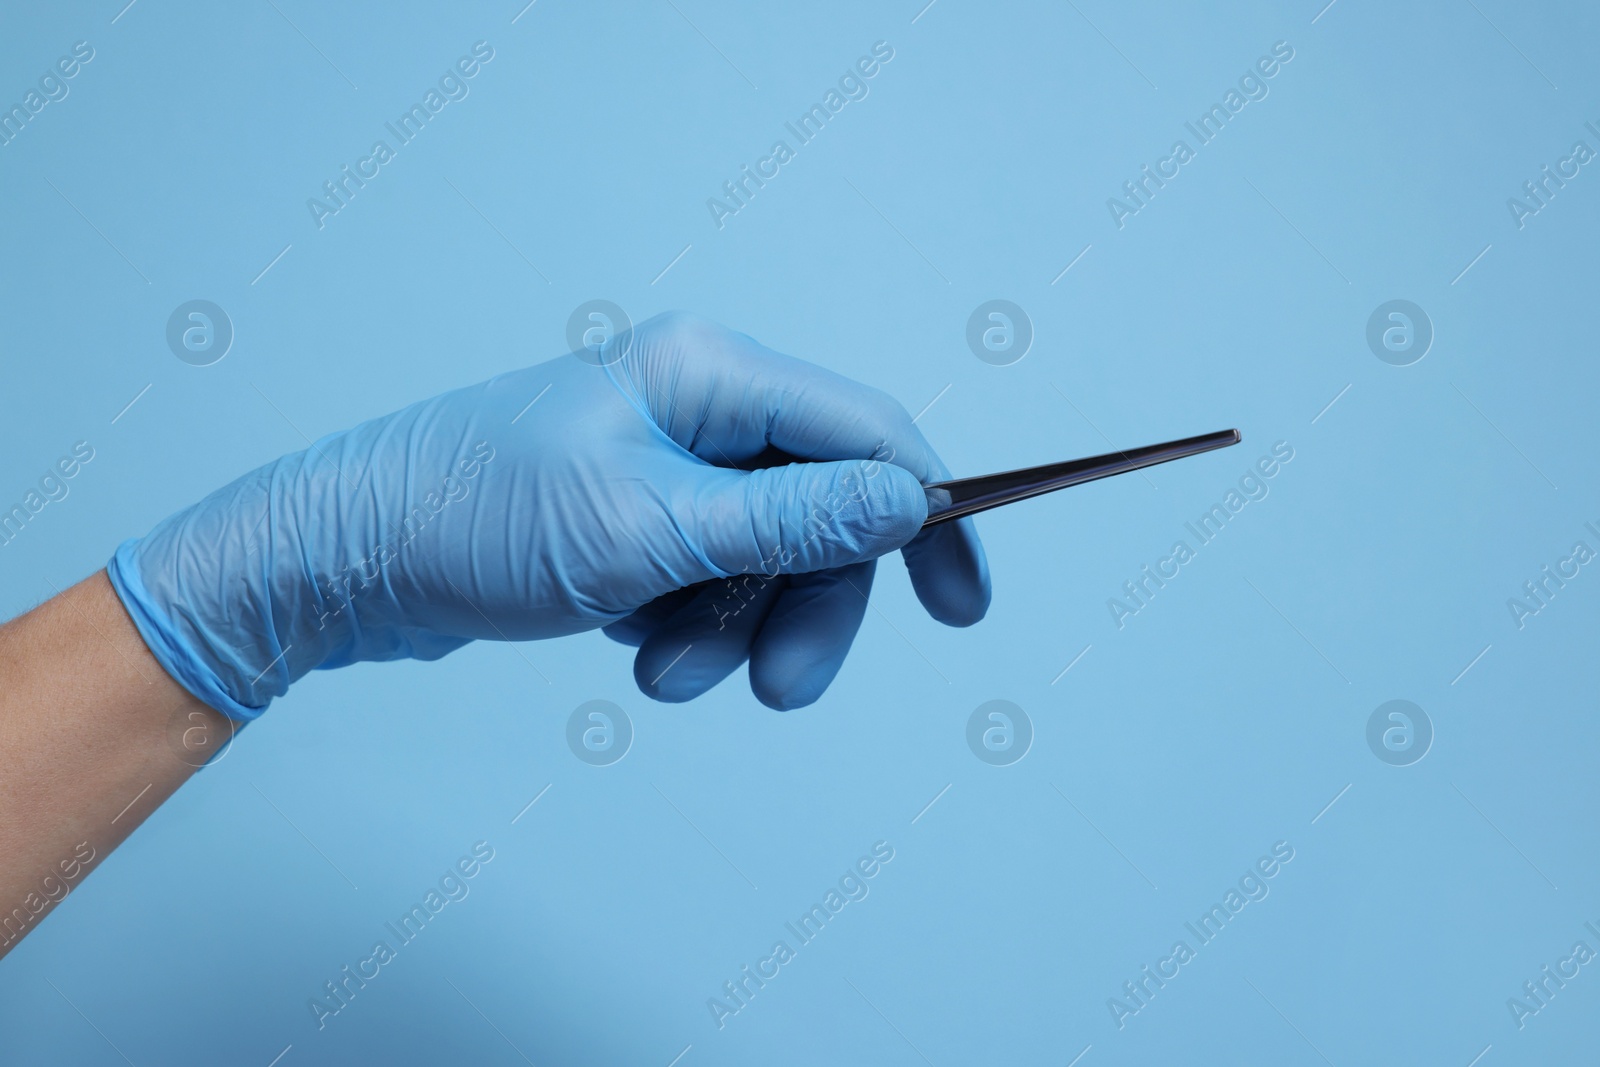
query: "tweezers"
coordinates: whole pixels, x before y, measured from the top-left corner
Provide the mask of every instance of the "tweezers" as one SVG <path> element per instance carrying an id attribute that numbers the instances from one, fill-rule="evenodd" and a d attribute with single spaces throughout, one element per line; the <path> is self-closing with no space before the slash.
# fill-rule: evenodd
<path id="1" fill-rule="evenodd" d="M 1229 429 L 1208 434 L 1080 459 L 982 476 L 951 480 L 925 486 L 930 511 L 924 528 L 1053 491 L 1234 445 L 1242 440 L 1238 429 Z"/>

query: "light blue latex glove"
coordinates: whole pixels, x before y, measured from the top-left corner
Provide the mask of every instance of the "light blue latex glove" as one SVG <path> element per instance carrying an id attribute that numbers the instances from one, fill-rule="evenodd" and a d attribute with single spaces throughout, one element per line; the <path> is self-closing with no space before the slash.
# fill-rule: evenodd
<path id="1" fill-rule="evenodd" d="M 622 358 L 602 366 L 572 354 L 448 393 L 330 436 L 243 477 L 118 548 L 107 572 L 149 647 L 168 672 L 202 701 L 235 719 L 251 720 L 307 671 L 369 660 L 435 659 L 475 639 L 531 640 L 597 628 L 637 648 L 634 671 L 641 690 L 658 700 L 685 701 L 701 695 L 749 659 L 753 693 L 771 708 L 789 709 L 816 701 L 838 672 L 863 616 L 877 556 L 902 548 L 916 593 L 936 620 L 963 627 L 983 617 L 991 594 L 983 551 L 968 519 L 918 532 L 927 512 L 922 485 L 949 475 L 901 406 L 885 394 L 766 348 L 746 336 L 686 315 L 668 313 L 637 327 Z"/>

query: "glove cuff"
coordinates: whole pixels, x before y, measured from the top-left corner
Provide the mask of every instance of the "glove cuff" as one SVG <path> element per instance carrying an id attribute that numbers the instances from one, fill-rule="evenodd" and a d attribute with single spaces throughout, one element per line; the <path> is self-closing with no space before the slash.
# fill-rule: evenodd
<path id="1" fill-rule="evenodd" d="M 154 658 L 171 677 L 196 698 L 229 718 L 244 723 L 257 718 L 267 708 L 245 706 L 230 695 L 217 674 L 184 640 L 170 618 L 149 594 L 140 575 L 138 560 L 139 537 L 121 543 L 106 568 L 109 580 Z"/>

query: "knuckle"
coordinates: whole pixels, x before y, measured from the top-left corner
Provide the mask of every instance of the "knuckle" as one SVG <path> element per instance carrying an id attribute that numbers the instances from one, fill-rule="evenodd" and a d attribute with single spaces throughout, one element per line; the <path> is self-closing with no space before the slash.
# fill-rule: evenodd
<path id="1" fill-rule="evenodd" d="M 908 411 L 900 401 L 886 391 L 874 388 L 872 392 L 874 396 L 876 414 L 885 426 L 898 430 L 908 429 L 912 426 L 911 417 Z"/>
<path id="2" fill-rule="evenodd" d="M 903 447 L 917 440 L 918 432 L 907 409 L 896 398 L 882 390 L 871 387 L 863 414 L 872 432 L 879 440 L 876 453 L 869 458 L 881 461 L 893 461 L 897 447 Z"/>
<path id="3" fill-rule="evenodd" d="M 724 329 L 713 321 L 697 314 L 682 310 L 668 310 L 657 315 L 649 321 L 651 326 L 676 342 L 692 344 L 715 340 Z"/>

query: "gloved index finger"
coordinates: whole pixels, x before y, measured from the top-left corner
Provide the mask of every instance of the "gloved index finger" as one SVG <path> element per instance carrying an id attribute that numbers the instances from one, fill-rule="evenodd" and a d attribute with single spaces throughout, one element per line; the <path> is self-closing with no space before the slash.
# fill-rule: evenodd
<path id="1" fill-rule="evenodd" d="M 949 472 L 902 406 L 885 393 L 743 339 L 758 355 L 764 378 L 758 387 L 767 440 L 782 451 L 809 459 L 860 459 L 891 463 L 908 470 L 924 485 L 949 478 Z M 987 612 L 992 592 L 986 558 L 970 517 L 923 530 L 901 549 L 917 598 L 936 620 L 952 626 L 968 626 L 980 620 Z"/>
<path id="2" fill-rule="evenodd" d="M 674 321 L 670 344 L 648 354 L 671 365 L 644 369 L 649 380 L 660 384 L 662 395 L 648 397 L 660 426 L 681 445 L 706 461 L 721 465 L 762 465 L 777 452 L 813 461 L 863 460 L 895 464 L 925 484 L 949 478 L 949 472 L 901 404 L 884 392 L 764 346 L 749 337 L 700 320 Z M 990 600 L 990 584 L 984 552 L 969 518 L 920 532 L 902 551 L 918 598 L 935 618 L 950 625 L 969 625 L 984 616 Z"/>

